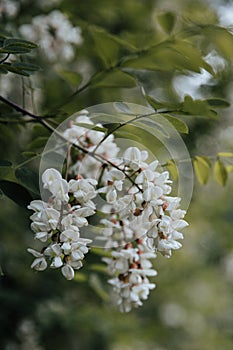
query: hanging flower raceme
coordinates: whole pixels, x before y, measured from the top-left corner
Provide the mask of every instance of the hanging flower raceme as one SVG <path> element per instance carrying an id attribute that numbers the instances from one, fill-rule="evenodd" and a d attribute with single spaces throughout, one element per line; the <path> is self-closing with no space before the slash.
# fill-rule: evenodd
<path id="1" fill-rule="evenodd" d="M 148 161 L 148 152 L 135 147 L 128 147 L 119 158 L 119 149 L 112 134 L 106 137 L 106 131 L 101 124 L 94 124 L 89 117 L 87 111 L 83 109 L 76 119 L 63 133 L 64 138 L 76 147 L 70 154 L 67 171 L 69 181 L 65 180 L 56 169 L 47 169 L 42 176 L 43 187 L 47 190 L 50 195 L 46 203 L 40 200 L 32 201 L 29 208 L 35 212 L 31 217 L 32 222 L 31 227 L 35 234 L 35 238 L 44 244 L 42 251 L 28 250 L 35 258 L 31 267 L 40 271 L 45 270 L 49 262 L 51 268 L 61 268 L 62 274 L 68 279 L 74 278 L 74 271 L 82 267 L 82 261 L 88 251 L 88 247 L 92 240 L 81 237 L 82 228 L 90 223 L 89 217 L 95 215 L 94 221 L 101 229 L 101 236 L 95 237 L 100 243 L 104 250 L 108 251 L 107 257 L 103 258 L 108 273 L 111 277 L 108 281 L 113 290 L 113 297 L 121 312 L 128 312 L 134 307 L 140 307 L 156 284 L 150 279 L 157 275 L 152 263 L 159 253 L 168 258 L 172 256 L 172 251 L 181 248 L 183 235 L 180 231 L 188 225 L 184 218 L 186 212 L 179 208 L 181 198 L 171 196 L 172 186 L 168 171 L 163 171 L 158 160 Z M 96 208 L 96 203 L 102 203 L 105 201 L 104 206 Z M 97 194 L 101 200 L 95 201 Z"/>
<path id="2" fill-rule="evenodd" d="M 95 186 L 96 182 L 92 180 L 86 179 L 71 180 L 67 182 L 56 169 L 47 169 L 42 176 L 43 187 L 48 190 L 51 195 L 47 202 L 39 200 L 35 200 L 31 202 L 28 208 L 34 211 L 34 214 L 30 217 L 32 221 L 31 227 L 35 234 L 36 239 L 46 244 L 39 253 L 32 249 L 27 249 L 31 254 L 36 257 L 31 267 L 39 271 L 45 270 L 49 259 L 51 268 L 61 268 L 62 274 L 69 280 L 74 278 L 74 269 L 78 269 L 82 267 L 82 261 L 85 255 L 88 251 L 87 245 L 91 243 L 91 240 L 80 237 L 80 228 L 84 226 L 88 225 L 87 217 L 95 214 L 95 205 L 92 200 L 96 195 Z"/>

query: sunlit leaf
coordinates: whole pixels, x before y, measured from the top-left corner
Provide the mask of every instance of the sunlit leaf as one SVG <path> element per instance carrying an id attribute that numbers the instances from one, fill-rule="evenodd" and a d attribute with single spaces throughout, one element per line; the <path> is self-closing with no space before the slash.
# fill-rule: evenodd
<path id="1" fill-rule="evenodd" d="M 182 120 L 169 114 L 165 114 L 161 113 L 160 115 L 166 118 L 173 126 L 177 131 L 181 133 L 185 133 L 188 134 L 189 130 L 187 124 Z"/>
<path id="2" fill-rule="evenodd" d="M 207 162 L 205 158 L 200 156 L 195 156 L 193 163 L 195 172 L 198 180 L 202 185 L 206 184 L 209 178 L 210 172 L 210 166 L 209 162 Z"/>
<path id="3" fill-rule="evenodd" d="M 131 58 L 127 60 L 123 63 L 123 66 L 141 70 L 144 69 L 152 70 L 169 71 L 174 71 L 174 69 L 181 70 L 188 70 L 200 73 L 200 68 L 204 68 L 212 74 L 214 74 L 212 67 L 207 63 L 203 60 L 202 55 L 197 48 L 187 41 L 183 40 L 167 40 L 167 41 L 152 47 L 138 54 L 135 58 Z"/>
<path id="4" fill-rule="evenodd" d="M 174 160 L 168 160 L 166 166 L 166 167 L 174 181 L 177 181 L 178 177 L 178 171 L 175 163 Z"/>
<path id="5" fill-rule="evenodd" d="M 222 161 L 218 160 L 217 159 L 214 165 L 214 174 L 215 178 L 220 185 L 224 186 L 226 183 L 228 177 L 228 173 L 226 168 Z"/>
<path id="6" fill-rule="evenodd" d="M 204 100 L 192 100 L 194 99 L 190 96 L 185 96 L 183 104 L 180 110 L 186 114 L 193 115 L 204 116 L 216 119 L 217 115 L 217 113 L 211 109 L 210 108 L 209 104 Z"/>
<path id="7" fill-rule="evenodd" d="M 223 157 L 233 157 L 233 152 L 220 152 L 219 151 L 218 156 Z"/>

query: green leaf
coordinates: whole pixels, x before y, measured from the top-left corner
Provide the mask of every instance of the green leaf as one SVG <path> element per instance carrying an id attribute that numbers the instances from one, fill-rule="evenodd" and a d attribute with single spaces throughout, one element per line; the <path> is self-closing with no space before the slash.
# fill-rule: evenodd
<path id="1" fill-rule="evenodd" d="M 30 74 L 26 71 L 23 70 L 23 69 L 16 67 L 15 67 L 10 63 L 5 63 L 1 65 L 2 68 L 3 66 L 3 68 L 8 70 L 10 72 L 21 75 L 25 76 L 29 76 Z"/>
<path id="2" fill-rule="evenodd" d="M 98 263 L 94 264 L 91 264 L 89 267 L 89 269 L 97 272 L 101 272 L 106 274 L 106 265 L 101 264 L 97 264 Z"/>
<path id="3" fill-rule="evenodd" d="M 21 153 L 23 154 L 22 155 L 25 157 L 29 158 L 37 156 L 37 153 L 28 151 L 29 152 L 26 151 Z"/>
<path id="4" fill-rule="evenodd" d="M 23 70 L 23 71 L 32 72 L 36 71 L 40 69 L 40 67 L 34 64 L 29 63 L 25 62 L 14 62 L 10 65 L 13 67 Z"/>
<path id="5" fill-rule="evenodd" d="M 73 87 L 78 87 L 82 81 L 82 78 L 80 74 L 79 73 L 62 69 L 64 70 L 59 70 L 58 73 L 61 77 L 62 78 Z"/>
<path id="6" fill-rule="evenodd" d="M 41 154 L 41 155 L 43 158 L 43 162 L 45 162 L 49 165 L 47 166 L 51 168 L 58 166 L 59 166 L 63 164 L 66 157 L 61 154 L 56 152 L 53 150 L 51 150 L 51 152 Z"/>
<path id="7" fill-rule="evenodd" d="M 27 189 L 24 188 L 24 187 L 17 183 L 5 180 L 1 180 L 0 183 L 0 188 L 5 195 L 12 200 L 17 204 L 25 208 L 32 200 L 33 199 Z"/>
<path id="8" fill-rule="evenodd" d="M 214 175 L 216 180 L 220 185 L 224 186 L 226 183 L 228 177 L 228 173 L 226 168 L 222 161 L 218 160 L 217 160 L 214 165 Z"/>
<path id="9" fill-rule="evenodd" d="M 102 248 L 94 247 L 91 248 L 91 253 L 95 253 L 93 254 L 104 257 L 111 257 L 111 253 L 108 251 Z"/>
<path id="10" fill-rule="evenodd" d="M 220 157 L 233 157 L 233 152 L 219 152 L 218 155 Z"/>
<path id="11" fill-rule="evenodd" d="M 0 178 L 4 178 L 5 177 L 11 172 L 12 168 L 12 163 L 8 161 L 3 161 L 5 160 L 1 161 L 0 162 Z"/>
<path id="12" fill-rule="evenodd" d="M 15 175 L 19 182 L 32 192 L 36 194 L 40 194 L 39 187 L 39 179 L 37 173 L 36 173 L 32 170 L 30 168 L 24 167 L 23 167 L 16 169 L 15 174 Z"/>
<path id="13" fill-rule="evenodd" d="M 9 71 L 5 68 L 1 66 L 3 65 L 0 65 L 0 74 L 7 74 L 8 72 Z"/>
<path id="14" fill-rule="evenodd" d="M 78 270 L 77 274 L 76 272 L 74 276 L 74 281 L 79 282 L 85 282 L 87 281 L 87 277 L 84 273 L 80 273 Z"/>
<path id="15" fill-rule="evenodd" d="M 141 141 L 141 137 L 121 129 L 122 130 L 118 130 L 114 132 L 113 131 L 114 136 L 119 139 L 120 138 L 132 140 L 139 142 Z"/>
<path id="16" fill-rule="evenodd" d="M 134 112 L 133 113 L 127 103 L 121 102 L 114 102 L 114 106 L 119 113 L 121 113 L 129 115 L 135 115 Z"/>
<path id="17" fill-rule="evenodd" d="M 166 167 L 174 181 L 177 181 L 178 179 L 178 173 L 176 165 L 174 161 L 175 160 L 170 159 L 172 160 L 168 160 L 167 163 Z"/>
<path id="18" fill-rule="evenodd" d="M 101 299 L 105 301 L 109 299 L 109 297 L 105 290 L 104 289 L 102 285 L 102 283 L 98 275 L 93 273 L 93 274 L 90 275 L 89 283 L 90 285 L 96 293 Z"/>
<path id="19" fill-rule="evenodd" d="M 76 123 L 78 122 L 75 122 L 75 125 L 88 129 L 97 131 L 105 133 L 107 130 L 107 128 L 105 127 L 96 126 L 93 124 L 84 123 L 80 122 Z"/>
<path id="20" fill-rule="evenodd" d="M 202 33 L 206 36 L 209 42 L 215 45 L 215 47 L 220 53 L 224 57 L 230 61 L 233 61 L 233 35 L 225 28 L 217 26 L 212 25 L 208 25 L 208 26 L 203 27 Z"/>
<path id="21" fill-rule="evenodd" d="M 202 185 L 206 184 L 209 178 L 210 172 L 210 166 L 209 162 L 204 158 L 206 157 L 196 156 L 195 157 L 193 163 L 195 172 L 198 180 Z"/>
<path id="22" fill-rule="evenodd" d="M 16 46 L 10 46 L 6 47 L 0 48 L 0 53 L 18 54 L 21 54 L 28 53 L 32 50 L 19 46 L 20 47 Z"/>
<path id="23" fill-rule="evenodd" d="M 166 71 L 170 71 L 179 70 L 183 72 L 185 70 L 192 71 L 200 73 L 200 67 L 205 69 L 212 74 L 215 74 L 211 66 L 203 60 L 202 55 L 197 48 L 187 41 L 183 40 L 168 40 L 139 53 L 133 58 L 128 59 L 122 64 L 124 67 L 128 67 L 141 70 L 144 69 Z"/>
<path id="24" fill-rule="evenodd" d="M 120 53 L 123 49 L 126 50 L 131 50 L 129 51 L 135 50 L 135 47 L 129 43 L 118 37 L 108 33 L 102 28 L 94 27 L 96 26 L 89 26 L 89 32 L 94 42 L 95 48 L 95 50 L 103 62 L 105 66 L 105 67 L 109 68 L 115 65 L 119 57 Z"/>
<path id="25" fill-rule="evenodd" d="M 230 106 L 230 103 L 227 101 L 223 99 L 217 98 L 213 98 L 211 99 L 207 99 L 206 101 L 209 105 L 210 106 L 214 108 L 226 108 Z"/>
<path id="26" fill-rule="evenodd" d="M 12 166 L 12 163 L 11 162 L 6 160 L 2 160 L 1 162 L 0 160 L 0 166 L 3 166 L 8 167 Z"/>
<path id="27" fill-rule="evenodd" d="M 216 119 L 217 114 L 215 111 L 211 110 L 209 104 L 204 100 L 193 100 L 191 96 L 185 96 L 184 101 L 181 108 L 181 111 L 189 115 L 194 115 L 210 117 L 211 118 Z"/>
<path id="28" fill-rule="evenodd" d="M 172 31 L 174 27 L 176 20 L 176 16 L 171 12 L 164 12 L 166 13 L 159 14 L 157 17 L 158 22 L 162 29 L 168 34 L 170 34 Z"/>
<path id="29" fill-rule="evenodd" d="M 103 72 L 96 75 L 92 80 L 92 85 L 95 87 L 107 87 L 128 88 L 132 88 L 136 86 L 137 85 L 137 81 L 136 80 L 133 76 L 128 73 L 124 72 L 119 69 L 114 69 L 106 72 Z"/>
<path id="30" fill-rule="evenodd" d="M 169 114 L 167 114 L 161 113 L 160 115 L 164 117 L 175 127 L 178 132 L 188 134 L 189 130 L 187 124 L 182 120 Z"/>
<path id="31" fill-rule="evenodd" d="M 50 132 L 43 126 L 38 124 L 39 125 L 35 125 L 33 128 L 32 138 L 44 137 L 48 136 L 48 137 L 50 136 Z"/>
<path id="32" fill-rule="evenodd" d="M 30 143 L 27 147 L 27 149 L 32 150 L 37 149 L 44 148 L 45 145 L 48 140 L 48 137 L 39 137 L 37 138 Z"/>
<path id="33" fill-rule="evenodd" d="M 34 49 L 38 47 L 38 45 L 30 41 L 25 40 L 17 38 L 9 38 L 4 41 L 4 45 L 5 47 L 8 46 L 20 46 L 31 49 Z"/>
<path id="34" fill-rule="evenodd" d="M 228 173 L 229 173 L 233 172 L 233 165 L 228 165 L 230 166 L 226 166 L 226 169 Z"/>

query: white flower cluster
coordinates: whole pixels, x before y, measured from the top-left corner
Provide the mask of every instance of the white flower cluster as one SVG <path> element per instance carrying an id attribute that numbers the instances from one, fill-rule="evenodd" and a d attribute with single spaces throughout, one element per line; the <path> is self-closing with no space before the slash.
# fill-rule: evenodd
<path id="1" fill-rule="evenodd" d="M 20 27 L 19 30 L 22 35 L 29 40 L 37 43 L 49 61 L 53 62 L 61 60 L 66 61 L 70 61 L 74 58 L 75 52 L 73 45 L 80 45 L 82 42 L 81 29 L 78 27 L 73 27 L 68 19 L 65 14 L 58 10 L 54 10 L 47 15 L 41 15 L 34 17 L 31 24 L 25 24 Z"/>
<path id="2" fill-rule="evenodd" d="M 34 211 L 34 214 L 30 217 L 32 221 L 31 227 L 35 234 L 35 239 L 47 244 L 40 252 L 29 248 L 28 251 L 36 258 L 32 263 L 31 267 L 39 271 L 44 271 L 47 267 L 47 259 L 51 260 L 50 268 L 61 268 L 62 273 L 66 279 L 70 280 L 74 278 L 74 269 L 78 269 L 82 267 L 82 260 L 88 251 L 87 244 L 91 244 L 91 240 L 80 237 L 80 228 L 84 226 L 88 225 L 87 217 L 95 214 L 95 205 L 92 200 L 96 195 L 95 185 L 97 181 L 90 179 L 83 179 L 71 180 L 67 182 L 56 169 L 47 169 L 42 176 L 43 185 L 51 194 L 47 203 L 40 200 L 35 200 L 31 202 L 28 208 Z"/>
<path id="3" fill-rule="evenodd" d="M 17 15 L 19 7 L 19 5 L 16 1 L 12 0 L 1 0 L 0 5 L 0 18 L 9 17 L 13 18 L 14 17 Z"/>
<path id="4" fill-rule="evenodd" d="M 188 225 L 184 219 L 185 211 L 178 209 L 181 198 L 168 196 L 171 191 L 169 176 L 167 171 L 159 172 L 158 169 L 159 164 L 157 160 L 150 163 L 146 163 L 148 156 L 147 151 L 141 151 L 135 147 L 129 147 L 124 153 L 122 159 L 118 159 L 117 165 L 118 169 L 107 169 L 103 177 L 105 184 L 97 191 L 105 194 L 105 198 L 108 204 L 104 210 L 109 212 L 110 218 L 102 219 L 101 222 L 104 227 L 103 236 L 99 238 L 105 242 L 105 247 L 114 249 L 112 252 L 112 259 L 105 259 L 108 265 L 108 269 L 115 277 L 108 282 L 114 286 L 114 290 L 117 295 L 117 301 L 122 311 L 129 311 L 132 306 L 137 306 L 141 305 L 141 301 L 147 298 L 150 289 L 156 286 L 150 283 L 147 277 L 156 275 L 156 271 L 149 268 L 153 265 L 146 259 L 152 259 L 156 257 L 155 253 L 159 252 L 167 257 L 171 256 L 173 250 L 179 249 L 182 245 L 177 240 L 182 239 L 183 235 L 179 231 Z M 134 248 L 129 249 L 128 242 L 134 242 Z M 139 293 L 135 296 L 135 290 Z M 132 268 L 136 263 L 137 267 Z"/>
<path id="5" fill-rule="evenodd" d="M 155 288 L 155 284 L 150 281 L 150 277 L 156 276 L 157 272 L 153 267 L 151 260 L 156 258 L 158 252 L 168 258 L 172 255 L 172 251 L 178 249 L 182 246 L 179 240 L 183 238 L 183 234 L 179 231 L 188 225 L 184 218 L 186 211 L 179 209 L 180 197 L 169 196 L 172 189 L 168 171 L 162 171 L 158 160 L 148 161 L 149 156 L 147 151 L 134 147 L 128 147 L 120 158 L 118 154 L 119 150 L 112 135 L 106 136 L 106 129 L 100 124 L 95 125 L 90 119 L 87 111 L 83 110 L 72 124 L 63 132 L 63 136 L 71 143 L 75 145 L 74 152 L 70 154 L 69 175 L 71 179 L 67 183 L 55 169 L 49 169 L 43 174 L 42 179 L 45 188 L 49 190 L 52 195 L 47 204 L 36 201 L 28 207 L 34 210 L 32 227 L 36 238 L 44 242 L 50 240 L 49 246 L 40 253 L 30 250 L 36 257 L 32 267 L 42 270 L 47 267 L 46 255 L 52 260 L 51 267 L 62 267 L 62 272 L 68 280 L 74 277 L 73 268 L 80 268 L 82 259 L 87 251 L 86 245 L 92 241 L 81 239 L 79 229 L 84 225 L 88 225 L 87 217 L 95 214 L 95 205 L 92 200 L 98 195 L 105 201 L 105 205 L 98 209 L 97 217 L 94 221 L 100 224 L 102 235 L 96 238 L 102 243 L 102 247 L 110 251 L 110 255 L 102 260 L 107 264 L 107 270 L 111 277 L 108 282 L 112 285 L 116 302 L 122 312 L 128 312 L 134 307 L 139 307 L 148 296 L 151 289 Z M 100 219 L 98 212 L 102 212 Z"/>
<path id="6" fill-rule="evenodd" d="M 105 135 L 105 130 L 101 124 L 99 123 L 95 125 L 88 116 L 88 110 L 82 110 L 70 127 L 66 129 L 63 134 L 66 139 L 70 142 L 85 149 L 90 153 L 94 151 L 96 155 L 99 155 L 108 160 L 113 159 L 118 155 L 119 149 L 114 141 L 114 137 L 115 136 L 111 135 L 99 145 L 99 144 Z M 99 172 L 100 174 L 102 168 L 102 164 L 96 159 L 88 154 L 81 153 L 79 152 L 73 160 L 73 165 L 69 170 L 74 174 L 81 174 L 86 177 L 98 178 Z"/>

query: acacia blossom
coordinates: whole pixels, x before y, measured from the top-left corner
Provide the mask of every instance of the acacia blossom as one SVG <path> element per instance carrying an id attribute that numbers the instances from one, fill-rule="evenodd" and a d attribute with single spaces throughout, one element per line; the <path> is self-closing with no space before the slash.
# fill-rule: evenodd
<path id="1" fill-rule="evenodd" d="M 81 29 L 78 27 L 73 27 L 71 23 L 65 14 L 58 10 L 54 10 L 46 15 L 40 15 L 33 17 L 31 24 L 24 24 L 20 26 L 19 31 L 25 38 L 38 44 L 44 55 L 50 62 L 58 61 L 58 59 L 68 62 L 74 58 L 75 54 L 74 45 L 80 45 L 82 42 Z"/>
<path id="2" fill-rule="evenodd" d="M 70 143 L 78 146 L 71 155 L 68 172 L 69 181 L 65 180 L 56 169 L 47 169 L 42 176 L 43 187 L 50 193 L 49 199 L 46 203 L 39 200 L 31 202 L 29 209 L 33 210 L 31 227 L 35 234 L 35 238 L 49 245 L 40 252 L 29 249 L 30 253 L 35 257 L 32 268 L 42 271 L 46 269 L 49 259 L 51 268 L 60 268 L 63 275 L 69 280 L 74 278 L 74 271 L 82 267 L 82 261 L 88 251 L 88 246 L 92 241 L 81 236 L 82 227 L 89 225 L 89 217 L 95 215 L 94 221 L 100 228 L 101 234 L 95 237 L 104 249 L 110 252 L 108 256 L 103 258 L 107 271 L 110 276 L 108 282 L 112 287 L 114 299 L 121 312 L 128 312 L 134 307 L 142 306 L 143 301 L 147 299 L 151 290 L 155 288 L 155 283 L 150 279 L 158 275 L 152 263 L 159 253 L 168 258 L 172 257 L 172 251 L 182 248 L 180 241 L 184 238 L 181 230 L 189 225 L 184 219 L 186 212 L 179 208 L 181 199 L 170 195 L 172 190 L 172 182 L 169 178 L 169 172 L 162 169 L 158 160 L 148 161 L 148 152 L 133 146 L 126 148 L 122 155 L 118 157 L 119 149 L 112 134 L 106 136 L 106 130 L 100 123 L 95 125 L 89 117 L 87 111 L 83 110 L 63 133 L 64 138 Z M 97 194 L 101 199 L 100 203 L 106 202 L 96 208 L 96 200 Z"/>
<path id="3" fill-rule="evenodd" d="M 80 236 L 80 228 L 88 225 L 87 217 L 95 214 L 95 205 L 91 199 L 95 197 L 96 193 L 92 179 L 83 179 L 66 181 L 56 169 L 47 169 L 42 176 L 43 187 L 49 191 L 51 195 L 47 203 L 40 200 L 33 200 L 28 207 L 35 212 L 30 217 L 32 221 L 31 227 L 35 234 L 34 238 L 48 245 L 39 252 L 29 248 L 28 251 L 36 258 L 32 264 L 31 267 L 39 271 L 46 269 L 47 265 L 47 259 L 50 260 L 50 268 L 61 268 L 61 271 L 65 278 L 69 280 L 74 278 L 74 269 L 78 269 L 82 267 L 82 261 L 85 255 L 88 251 L 87 245 L 93 242 L 89 239 L 85 239 Z M 82 195 L 77 195 L 77 189 L 82 192 Z"/>

